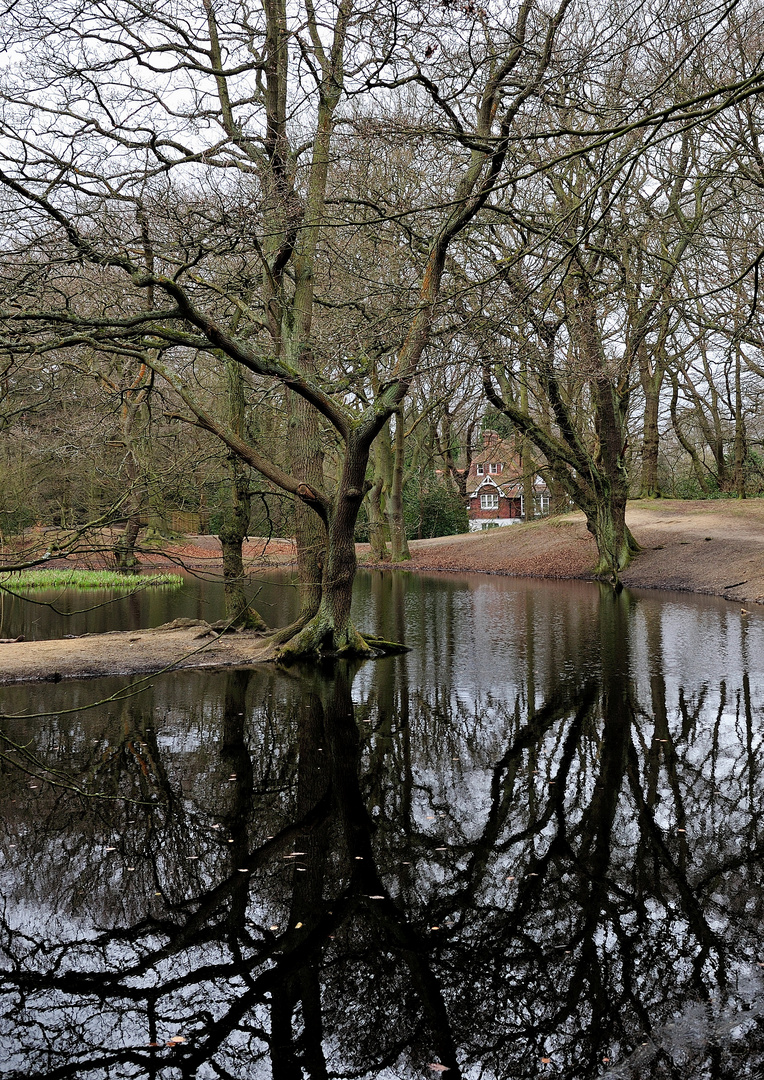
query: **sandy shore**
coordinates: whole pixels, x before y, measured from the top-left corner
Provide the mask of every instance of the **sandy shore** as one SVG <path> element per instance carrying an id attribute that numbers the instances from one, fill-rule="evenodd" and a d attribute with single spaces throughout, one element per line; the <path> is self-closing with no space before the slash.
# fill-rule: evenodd
<path id="1" fill-rule="evenodd" d="M 255 662 L 264 649 L 263 639 L 255 633 L 246 632 L 220 635 L 206 623 L 193 620 L 178 620 L 163 627 L 145 630 L 86 635 L 78 638 L 6 643 L 0 643 L 0 684 L 34 681 L 58 682 L 63 679 L 105 676 L 154 674 L 167 669 L 241 667 Z"/>

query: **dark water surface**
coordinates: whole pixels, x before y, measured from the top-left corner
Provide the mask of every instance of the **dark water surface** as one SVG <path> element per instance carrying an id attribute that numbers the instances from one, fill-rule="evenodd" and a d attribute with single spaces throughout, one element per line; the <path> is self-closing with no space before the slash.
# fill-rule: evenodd
<path id="1" fill-rule="evenodd" d="M 404 658 L 316 671 L 182 672 L 143 681 L 118 679 L 0 688 L 4 749 L 0 765 L 0 1076 L 40 1078 L 264 1078 L 527 1078 L 535 1077 L 758 1078 L 764 1074 L 764 617 L 720 601 L 665 594 L 620 594 L 585 584 L 549 584 L 492 578 L 365 574 L 359 583 L 358 624 L 414 647 Z"/>
<path id="2" fill-rule="evenodd" d="M 15 638 L 21 635 L 27 640 L 41 640 L 120 630 L 135 630 L 158 626 L 177 618 L 203 619 L 211 622 L 224 617 L 225 609 L 223 586 L 217 574 L 202 571 L 197 574 L 183 573 L 184 585 L 180 590 L 148 586 L 127 594 L 113 589 L 78 590 L 72 589 L 34 589 L 23 595 L 0 591 L 0 637 Z M 273 571 L 261 579 L 253 579 L 250 591 L 253 601 L 270 625 L 285 625 L 296 615 L 299 605 L 292 572 Z"/>

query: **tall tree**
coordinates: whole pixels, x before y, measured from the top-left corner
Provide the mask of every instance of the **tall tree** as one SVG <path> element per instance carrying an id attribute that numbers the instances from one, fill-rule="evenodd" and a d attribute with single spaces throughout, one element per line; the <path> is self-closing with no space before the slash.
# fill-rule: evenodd
<path id="1" fill-rule="evenodd" d="M 321 652 L 369 654 L 371 649 L 349 620 L 355 567 L 353 528 L 365 489 L 371 443 L 410 391 L 435 317 L 449 245 L 479 213 L 498 182 L 519 116 L 533 113 L 550 69 L 558 63 L 555 41 L 571 0 L 547 10 L 529 0 L 494 17 L 470 5 L 456 10 L 411 6 L 405 12 L 351 0 L 289 7 L 283 0 L 266 0 L 258 11 L 231 4 L 122 1 L 112 5 L 64 3 L 48 14 L 33 0 L 22 0 L 8 11 L 3 32 L 20 64 L 5 71 L 0 182 L 4 186 L 18 258 L 33 250 L 41 273 L 34 289 L 25 278 L 5 309 L 8 335 L 22 333 L 39 348 L 80 344 L 117 349 L 149 364 L 173 385 L 197 421 L 306 508 L 297 528 L 305 598 L 300 622 L 279 645 L 284 658 Z M 326 236 L 343 223 L 326 203 L 331 178 L 342 172 L 332 155 L 337 125 L 360 115 L 386 133 L 426 140 L 432 159 L 440 145 L 458 149 L 441 172 L 436 204 L 425 198 L 418 209 L 427 239 L 403 342 L 388 362 L 377 393 L 364 407 L 349 402 L 349 389 L 367 375 L 340 341 L 330 350 L 316 327 L 317 293 L 327 273 L 321 257 Z M 190 365 L 197 353 L 236 363 L 283 388 L 292 419 L 288 459 L 247 443 L 197 402 Z M 325 482 L 323 462 L 327 437 L 337 449 L 339 467 L 333 488 Z M 81 265 L 90 266 L 98 303 L 79 286 Z M 243 313 L 234 330 L 232 312 Z M 157 303 L 144 303 L 150 289 Z"/>

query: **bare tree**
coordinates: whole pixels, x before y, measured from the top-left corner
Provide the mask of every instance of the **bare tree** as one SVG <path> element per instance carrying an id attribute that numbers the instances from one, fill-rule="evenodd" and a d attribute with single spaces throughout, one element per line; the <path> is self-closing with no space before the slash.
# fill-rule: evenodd
<path id="1" fill-rule="evenodd" d="M 7 328 L 36 342 L 120 348 L 168 379 L 197 421 L 307 509 L 298 526 L 302 579 L 307 589 L 300 623 L 281 644 L 281 656 L 371 651 L 350 621 L 350 599 L 355 568 L 353 528 L 365 489 L 369 447 L 411 387 L 433 323 L 449 245 L 482 208 L 499 179 L 518 117 L 532 110 L 556 56 L 554 42 L 572 0 L 548 11 L 527 0 L 509 20 L 474 9 L 441 12 L 412 6 L 403 20 L 352 0 L 297 10 L 266 1 L 260 13 L 225 4 L 150 6 L 128 0 L 111 7 L 64 5 L 49 16 L 31 2 L 16 4 L 7 14 L 4 34 L 24 66 L 5 71 L 2 182 L 18 257 L 47 237 L 59 252 L 36 293 L 21 285 L 5 310 Z M 342 346 L 320 356 L 321 338 L 314 326 L 317 292 L 324 282 L 324 238 L 342 223 L 326 205 L 330 178 L 342 168 L 333 159 L 333 140 L 345 102 L 387 131 L 458 149 L 440 178 L 437 205 L 425 199 L 426 246 L 403 341 L 386 365 L 377 393 L 365 408 L 348 401 L 348 388 L 367 377 Z M 283 388 L 291 415 L 290 460 L 282 463 L 266 450 L 248 445 L 195 400 L 181 366 L 199 354 L 228 359 Z M 94 267 L 102 302 L 97 316 L 77 292 L 76 266 Z M 333 490 L 325 482 L 323 464 L 326 437 L 336 445 L 341 464 Z"/>

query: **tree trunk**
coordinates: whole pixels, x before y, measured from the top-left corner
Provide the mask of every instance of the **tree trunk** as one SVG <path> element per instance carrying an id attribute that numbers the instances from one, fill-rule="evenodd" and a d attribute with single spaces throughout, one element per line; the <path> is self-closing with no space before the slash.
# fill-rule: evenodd
<path id="1" fill-rule="evenodd" d="M 658 421 L 659 415 L 660 395 L 667 367 L 665 351 L 665 326 L 661 330 L 660 340 L 651 354 L 648 350 L 647 342 L 642 338 L 637 347 L 637 355 L 640 379 L 645 399 L 643 426 L 640 496 L 644 498 L 659 498 L 661 493 L 658 476 L 659 445 L 660 441 Z"/>
<path id="2" fill-rule="evenodd" d="M 298 499 L 295 503 L 295 528 L 298 574 L 301 601 L 300 620 L 306 621 L 316 616 L 322 597 L 322 582 L 327 539 L 324 524 L 315 512 Z M 289 404 L 289 425 L 293 473 L 300 482 L 319 489 L 324 487 L 323 458 L 320 428 L 315 410 L 301 397 L 288 390 Z"/>
<path id="3" fill-rule="evenodd" d="M 587 519 L 587 526 L 597 542 L 599 557 L 595 572 L 599 576 L 608 577 L 614 584 L 618 583 L 620 573 L 640 549 L 625 523 L 625 515 L 629 485 L 625 456 L 627 444 L 626 431 L 626 420 L 628 412 L 628 394 L 622 392 L 605 376 L 599 376 L 592 384 L 595 407 L 595 424 L 599 445 L 595 460 L 598 467 L 593 479 L 596 498 L 593 507 L 584 507 Z"/>
<path id="4" fill-rule="evenodd" d="M 604 495 L 589 509 L 585 510 L 588 529 L 594 537 L 598 548 L 598 561 L 595 568 L 595 574 L 600 577 L 607 577 L 614 584 L 619 583 L 620 573 L 640 550 L 639 546 L 627 526 L 625 520 L 626 500 L 611 492 L 609 497 Z"/>
<path id="5" fill-rule="evenodd" d="M 389 427 L 386 423 L 374 444 L 373 452 L 375 480 L 368 496 L 369 518 L 369 537 L 372 559 L 376 562 L 386 561 L 388 557 L 386 538 L 386 526 L 385 503 L 390 491 L 391 455 Z"/>
<path id="6" fill-rule="evenodd" d="M 659 432 L 658 425 L 659 403 L 659 392 L 651 385 L 645 388 L 645 405 L 642 455 L 641 498 L 659 498 L 661 494 L 658 477 Z"/>
<path id="7" fill-rule="evenodd" d="M 403 507 L 404 445 L 403 416 L 399 410 L 395 415 L 396 423 L 394 445 L 394 453 L 389 515 L 391 547 L 391 560 L 395 562 L 406 561 L 411 558 L 405 531 Z"/>
<path id="8" fill-rule="evenodd" d="M 342 470 L 327 521 L 325 557 L 320 584 L 320 602 L 316 612 L 301 629 L 285 638 L 277 633 L 274 637 L 274 644 L 284 643 L 274 651 L 274 657 L 285 661 L 320 656 L 345 657 L 369 657 L 390 652 L 404 651 L 404 647 L 360 634 L 351 621 L 351 601 L 357 565 L 354 534 L 358 512 L 365 492 L 365 477 L 370 447 L 350 434 Z"/>
<path id="9" fill-rule="evenodd" d="M 128 485 L 128 491 L 126 497 L 126 523 L 124 531 L 113 548 L 113 552 L 116 569 L 126 573 L 133 572 L 138 565 L 138 561 L 135 550 L 140 528 L 140 520 L 142 499 L 139 487 L 139 468 L 133 443 L 135 438 L 133 430 L 136 410 L 125 405 L 123 412 L 123 438 L 126 451 L 125 458 L 125 475 Z"/>
<path id="10" fill-rule="evenodd" d="M 356 571 L 356 558 L 354 534 L 357 515 L 363 493 L 362 481 L 365 471 L 365 461 L 361 470 L 351 466 L 348 455 L 329 518 L 327 530 L 327 543 L 322 576 L 320 583 L 320 601 L 316 612 L 302 629 L 281 648 L 278 655 L 283 660 L 317 654 L 338 656 L 347 655 L 372 655 L 372 650 L 352 624 L 350 614 L 353 584 Z"/>
<path id="11" fill-rule="evenodd" d="M 736 341 L 735 372 L 735 426 L 734 449 L 734 487 L 738 498 L 745 500 L 746 496 L 744 467 L 746 452 L 746 437 L 743 407 L 741 372 L 741 354 L 740 343 Z"/>
<path id="12" fill-rule="evenodd" d="M 517 447 L 522 473 L 523 508 L 525 521 L 532 521 L 535 516 L 535 492 L 534 488 L 535 472 L 535 465 L 531 453 L 531 442 L 525 433 L 521 432 L 517 441 Z M 528 393 L 528 380 L 527 359 L 524 352 L 521 363 L 520 384 L 520 409 L 527 414 L 529 410 Z"/>
<path id="13" fill-rule="evenodd" d="M 219 534 L 222 550 L 226 619 L 230 625 L 239 629 L 266 630 L 266 624 L 257 611 L 248 604 L 245 586 L 246 577 L 244 571 L 242 548 L 249 526 L 251 506 L 249 469 L 234 452 L 228 451 L 228 468 L 230 479 L 230 501 L 225 510 L 223 521 Z M 239 437 L 243 437 L 245 426 L 245 405 L 243 372 L 240 366 L 229 359 L 226 363 L 226 378 L 229 419 L 232 428 Z"/>
<path id="14" fill-rule="evenodd" d="M 133 501 L 133 495 L 131 492 L 130 498 L 132 506 L 125 529 L 113 549 L 116 570 L 128 573 L 133 572 L 138 565 L 135 549 L 140 527 L 140 508 Z"/>
<path id="15" fill-rule="evenodd" d="M 246 577 L 244 569 L 242 549 L 249 518 L 249 497 L 248 491 L 243 505 L 238 496 L 234 496 L 231 507 L 227 509 L 225 521 L 218 534 L 221 543 L 222 551 L 226 620 L 230 625 L 238 629 L 266 630 L 267 626 L 261 616 L 248 602 L 245 585 Z M 235 492 L 237 487 L 237 478 L 231 484 Z M 237 466 L 231 461 L 232 470 Z"/>

